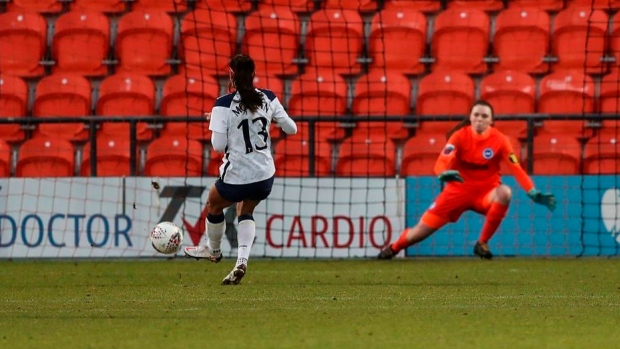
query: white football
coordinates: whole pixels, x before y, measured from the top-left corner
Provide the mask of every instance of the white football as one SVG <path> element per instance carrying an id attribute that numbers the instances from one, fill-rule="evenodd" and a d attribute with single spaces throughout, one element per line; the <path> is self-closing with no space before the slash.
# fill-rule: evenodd
<path id="1" fill-rule="evenodd" d="M 183 233 L 180 228 L 171 222 L 161 222 L 153 228 L 150 234 L 150 239 L 155 250 L 164 254 L 172 254 L 177 252 L 181 249 L 183 241 Z"/>

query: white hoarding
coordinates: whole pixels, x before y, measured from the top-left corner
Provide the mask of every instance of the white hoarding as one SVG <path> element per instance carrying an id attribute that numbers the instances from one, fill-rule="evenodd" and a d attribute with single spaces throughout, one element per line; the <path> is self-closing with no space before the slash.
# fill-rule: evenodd
<path id="1" fill-rule="evenodd" d="M 148 234 L 153 226 L 160 221 L 170 220 L 184 229 L 186 245 L 199 243 L 203 236 L 207 193 L 215 178 L 164 178 L 156 179 L 135 177 L 131 178 L 58 178 L 30 179 L 12 178 L 3 181 L 0 190 L 0 258 L 113 257 L 136 257 L 165 256 L 155 252 L 150 245 Z M 404 190 L 402 180 L 377 178 L 372 179 L 325 178 L 321 179 L 276 178 L 271 197 L 257 207 L 254 217 L 258 229 L 252 255 L 270 257 L 374 257 L 386 241 L 394 240 L 404 227 Z M 229 225 L 222 246 L 228 256 L 236 256 L 236 233 L 233 208 L 225 214 Z"/>

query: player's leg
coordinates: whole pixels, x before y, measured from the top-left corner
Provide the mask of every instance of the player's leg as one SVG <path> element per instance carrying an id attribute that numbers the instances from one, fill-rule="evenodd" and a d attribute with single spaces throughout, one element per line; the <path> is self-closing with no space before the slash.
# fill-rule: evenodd
<path id="1" fill-rule="evenodd" d="M 422 241 L 437 231 L 439 227 L 436 228 L 424 222 L 429 220 L 425 213 L 420 221 L 412 228 L 407 228 L 402 232 L 397 241 L 383 248 L 380 252 L 378 258 L 386 260 L 391 259 L 402 250 L 410 246 Z"/>
<path id="2" fill-rule="evenodd" d="M 478 240 L 474 248 L 474 254 L 484 259 L 492 259 L 493 255 L 488 246 L 489 241 L 497 230 L 504 218 L 508 210 L 512 194 L 511 188 L 505 185 L 501 185 L 491 190 L 487 195 L 486 194 L 483 198 L 481 203 L 476 206 L 482 206 L 475 211 L 480 211 L 487 216 Z"/>
<path id="3" fill-rule="evenodd" d="M 260 202 L 260 200 L 244 200 L 237 205 L 238 221 L 237 231 L 238 249 L 238 257 L 234 268 L 222 281 L 223 285 L 234 284 L 239 284 L 241 280 L 245 275 L 247 270 L 247 266 L 256 233 L 256 228 L 253 216 L 254 209 Z"/>
<path id="4" fill-rule="evenodd" d="M 215 185 L 211 187 L 207 202 L 207 216 L 205 220 L 207 240 L 206 245 L 202 245 L 185 247 L 184 250 L 186 256 L 198 259 L 208 259 L 212 262 L 216 263 L 222 260 L 221 243 L 225 229 L 225 224 L 224 209 L 232 205 L 234 202 L 223 197 L 218 189 L 218 183 L 221 188 L 223 184 L 218 180 Z M 226 187 L 222 191 L 227 192 Z"/>
<path id="5" fill-rule="evenodd" d="M 423 215 L 417 225 L 412 228 L 406 228 L 400 235 L 396 242 L 383 248 L 378 257 L 380 259 L 390 259 L 404 249 L 422 241 L 449 222 L 456 221 L 467 208 L 469 199 L 467 193 L 456 190 L 449 190 L 445 189 L 437 198 L 432 206 Z"/>
<path id="6" fill-rule="evenodd" d="M 268 197 L 271 191 L 274 179 L 273 177 L 263 181 L 247 185 L 245 189 L 247 194 L 245 199 L 239 202 L 237 207 L 238 223 L 237 229 L 238 251 L 238 256 L 236 264 L 232 271 L 223 279 L 222 284 L 226 285 L 233 284 L 239 284 L 241 280 L 245 275 L 247 270 L 247 264 L 250 256 L 251 250 L 256 234 L 256 227 L 253 215 L 255 208 L 260 202 Z"/>

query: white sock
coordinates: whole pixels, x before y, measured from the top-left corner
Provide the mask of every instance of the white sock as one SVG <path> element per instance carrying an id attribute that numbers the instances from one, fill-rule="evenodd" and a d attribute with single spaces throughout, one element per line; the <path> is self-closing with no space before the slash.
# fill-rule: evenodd
<path id="1" fill-rule="evenodd" d="M 247 265 L 256 232 L 254 220 L 248 219 L 241 221 L 238 225 L 238 232 L 237 236 L 238 242 L 238 258 L 236 264 L 236 266 L 243 264 Z"/>
<path id="2" fill-rule="evenodd" d="M 217 252 L 221 249 L 221 243 L 224 233 L 226 225 L 225 226 L 225 221 L 218 223 L 212 223 L 206 220 L 207 232 L 208 238 L 207 245 L 212 251 Z"/>

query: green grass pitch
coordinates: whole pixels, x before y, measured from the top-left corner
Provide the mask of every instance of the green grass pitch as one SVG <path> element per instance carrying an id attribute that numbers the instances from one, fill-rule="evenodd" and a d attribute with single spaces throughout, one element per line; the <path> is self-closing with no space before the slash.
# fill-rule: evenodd
<path id="1" fill-rule="evenodd" d="M 221 280 L 234 265 L 230 258 L 218 264 L 195 260 L 7 261 L 0 261 L 0 348 L 63 348 L 185 348 L 574 348 L 620 348 L 620 259 L 502 259 L 484 261 L 473 259 L 416 259 L 385 261 L 365 260 L 251 260 L 246 277 L 239 286 L 220 286 Z"/>

